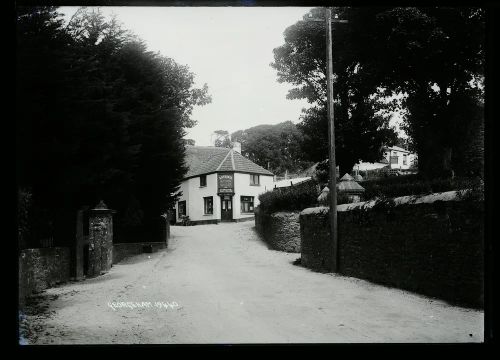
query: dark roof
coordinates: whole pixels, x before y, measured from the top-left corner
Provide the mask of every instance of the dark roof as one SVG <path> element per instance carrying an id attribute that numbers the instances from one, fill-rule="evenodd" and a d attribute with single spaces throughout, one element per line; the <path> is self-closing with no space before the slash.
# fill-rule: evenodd
<path id="1" fill-rule="evenodd" d="M 365 190 L 362 186 L 357 183 L 350 175 L 346 174 L 345 174 L 341 181 L 337 183 L 337 189 L 341 192 L 355 193 L 360 192 L 364 192 Z"/>
<path id="2" fill-rule="evenodd" d="M 345 173 L 345 175 L 339 180 L 342 181 L 352 181 L 355 179 L 352 176 L 347 173 Z"/>
<path id="3" fill-rule="evenodd" d="M 186 153 L 185 162 L 188 167 L 188 171 L 184 178 L 188 178 L 205 174 L 216 172 L 230 171 L 268 175 L 273 175 L 273 173 L 254 163 L 237 152 L 232 149 L 226 148 L 195 146 L 186 146 Z"/>

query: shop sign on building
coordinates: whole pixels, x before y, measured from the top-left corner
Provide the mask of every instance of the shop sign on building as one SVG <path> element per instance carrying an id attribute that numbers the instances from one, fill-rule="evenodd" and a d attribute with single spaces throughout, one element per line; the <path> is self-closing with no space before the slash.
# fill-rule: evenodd
<path id="1" fill-rule="evenodd" d="M 233 194 L 234 192 L 234 174 L 232 173 L 218 173 L 218 193 L 221 194 Z"/>

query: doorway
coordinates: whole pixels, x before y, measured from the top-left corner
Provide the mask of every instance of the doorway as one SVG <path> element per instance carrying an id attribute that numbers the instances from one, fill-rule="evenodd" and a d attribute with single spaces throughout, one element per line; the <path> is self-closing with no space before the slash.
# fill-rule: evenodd
<path id="1" fill-rule="evenodd" d="M 221 195 L 221 221 L 232 221 L 233 217 L 232 204 L 232 196 L 227 195 L 223 195 L 222 197 Z"/>

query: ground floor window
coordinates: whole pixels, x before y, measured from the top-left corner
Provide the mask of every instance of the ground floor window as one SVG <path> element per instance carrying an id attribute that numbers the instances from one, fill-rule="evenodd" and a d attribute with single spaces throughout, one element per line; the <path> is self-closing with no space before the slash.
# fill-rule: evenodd
<path id="1" fill-rule="evenodd" d="M 241 213 L 253 213 L 254 211 L 254 197 L 250 196 L 241 196 Z"/>
<path id="2" fill-rule="evenodd" d="M 213 214 L 213 197 L 211 196 L 209 197 L 204 197 L 204 212 L 206 215 L 209 214 Z"/>
<path id="3" fill-rule="evenodd" d="M 179 218 L 186 215 L 186 201 L 179 201 L 178 204 L 178 214 Z"/>

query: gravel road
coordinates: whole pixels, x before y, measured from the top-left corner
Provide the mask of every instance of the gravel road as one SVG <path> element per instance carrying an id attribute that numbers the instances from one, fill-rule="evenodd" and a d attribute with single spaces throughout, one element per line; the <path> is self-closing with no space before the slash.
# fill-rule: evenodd
<path id="1" fill-rule="evenodd" d="M 317 273 L 292 264 L 300 255 L 269 250 L 256 234 L 253 221 L 186 227 L 173 226 L 169 249 L 150 254 L 143 254 L 127 259 L 116 265 L 105 275 L 79 282 L 74 282 L 48 289 L 39 296 L 21 320 L 22 344 L 152 344 L 187 343 L 191 344 L 257 343 L 446 342 L 483 342 L 484 312 L 452 306 L 447 303 L 399 290 L 372 284 L 366 281 L 329 274 Z"/>

